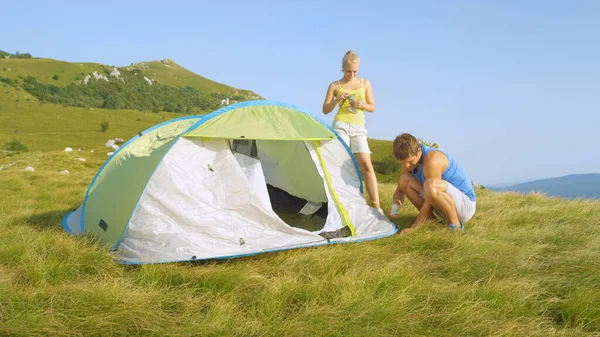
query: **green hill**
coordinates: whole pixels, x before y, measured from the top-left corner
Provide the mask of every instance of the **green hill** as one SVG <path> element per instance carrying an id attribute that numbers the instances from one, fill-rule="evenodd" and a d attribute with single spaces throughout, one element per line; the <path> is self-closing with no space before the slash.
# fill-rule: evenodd
<path id="1" fill-rule="evenodd" d="M 30 95 L 29 99 L 45 103 L 53 103 L 65 106 L 116 109 L 123 108 L 144 111 L 162 111 L 192 114 L 200 114 L 213 111 L 224 104 L 263 98 L 251 91 L 238 89 L 215 82 L 193 73 L 168 59 L 157 62 L 143 62 L 124 67 L 116 67 L 93 63 L 75 63 L 39 58 L 9 58 L 0 58 L 0 80 L 5 95 L 10 90 L 23 90 Z"/>
<path id="2" fill-rule="evenodd" d="M 32 76 L 36 78 L 40 83 L 57 85 L 62 86 L 76 82 L 80 79 L 82 73 L 87 74 L 95 72 L 104 73 L 105 66 L 95 63 L 71 63 L 63 61 L 42 58 L 22 59 L 11 59 L 0 59 L 0 76 L 8 78 L 15 78 Z M 59 75 L 58 81 L 53 79 L 54 75 Z"/>
<path id="3" fill-rule="evenodd" d="M 0 163 L 0 298 L 0 336 L 87 336 L 120 335 L 186 336 L 191 335 L 226 336 L 592 336 L 600 333 L 600 225 L 600 201 L 550 198 L 537 194 L 498 193 L 478 189 L 478 210 L 463 234 L 451 233 L 433 223 L 410 233 L 373 241 L 292 250 L 224 261 L 133 266 L 115 264 L 109 250 L 88 239 L 71 237 L 60 226 L 61 217 L 81 204 L 90 182 L 107 157 L 106 139 L 127 138 L 150 126 L 179 114 L 65 107 L 26 101 L 23 91 L 13 90 L 0 96 L 0 144 L 15 137 L 29 148 L 29 152 L 1 152 Z M 414 207 L 407 205 L 396 222 L 401 229 L 410 225 L 417 215 Z M 391 142 L 372 140 L 375 159 L 386 158 Z M 379 184 L 382 206 L 389 209 L 394 184 Z M 107 119 L 111 125 L 106 132 L 100 131 L 99 123 Z M 27 165 L 35 168 L 35 172 L 22 172 Z M 69 145 L 74 152 L 62 151 Z"/>
<path id="4" fill-rule="evenodd" d="M 86 62 L 68 62 L 44 58 L 30 58 L 26 59 L 8 58 L 2 57 L 0 61 L 1 76 L 12 78 L 33 76 L 41 83 L 47 84 L 66 85 L 80 80 L 83 76 L 96 72 L 105 75 L 110 74 L 115 67 L 118 71 L 137 69 L 141 71 L 157 82 L 168 85 L 180 87 L 189 86 L 203 92 L 215 92 L 225 94 L 236 91 L 241 95 L 260 97 L 251 91 L 237 89 L 230 86 L 213 81 L 196 74 L 179 65 L 172 60 L 168 59 L 157 61 L 134 63 L 128 66 L 117 66 Z M 60 75 L 58 80 L 53 79 L 53 75 Z"/>
<path id="5" fill-rule="evenodd" d="M 130 68 L 139 69 L 150 75 L 154 79 L 161 83 L 173 86 L 190 86 L 202 92 L 215 92 L 223 94 L 228 94 L 235 95 L 249 99 L 261 99 L 263 98 L 249 90 L 236 89 L 226 85 L 210 80 L 194 73 L 180 66 L 170 59 L 164 59 L 160 61 L 145 62 L 135 63 L 130 66 L 124 68 Z"/>

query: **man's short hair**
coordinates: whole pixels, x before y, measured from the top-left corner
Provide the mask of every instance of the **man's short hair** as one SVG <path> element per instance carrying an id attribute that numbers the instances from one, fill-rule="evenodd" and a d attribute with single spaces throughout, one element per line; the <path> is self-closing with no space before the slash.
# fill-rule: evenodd
<path id="1" fill-rule="evenodd" d="M 396 137 L 393 143 L 393 153 L 394 157 L 398 160 L 403 160 L 409 157 L 417 155 L 420 147 L 419 141 L 413 135 L 406 133 L 402 133 Z"/>

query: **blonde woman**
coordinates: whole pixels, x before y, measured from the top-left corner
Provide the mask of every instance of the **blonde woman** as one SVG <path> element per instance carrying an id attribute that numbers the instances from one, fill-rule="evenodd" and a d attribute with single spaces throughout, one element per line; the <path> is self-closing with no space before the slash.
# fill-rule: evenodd
<path id="1" fill-rule="evenodd" d="M 367 140 L 367 131 L 365 127 L 365 112 L 374 112 L 375 106 L 371 84 L 367 79 L 357 78 L 360 60 L 357 54 L 349 50 L 342 59 L 342 65 L 343 77 L 329 85 L 322 109 L 324 114 L 330 113 L 338 105 L 338 109 L 332 127 L 349 146 L 356 158 L 362 175 L 365 181 L 366 188 L 372 206 L 377 209 L 383 216 L 383 212 L 380 207 L 377 183 L 370 156 L 371 152 Z"/>

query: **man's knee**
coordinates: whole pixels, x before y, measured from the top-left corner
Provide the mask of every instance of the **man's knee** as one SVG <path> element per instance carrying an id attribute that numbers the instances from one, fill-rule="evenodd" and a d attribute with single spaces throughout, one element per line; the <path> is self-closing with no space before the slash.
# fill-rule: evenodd
<path id="1" fill-rule="evenodd" d="M 424 192 L 425 194 L 425 198 L 428 198 L 435 199 L 439 197 L 441 192 L 443 192 L 443 184 L 445 183 L 442 179 L 436 178 L 428 178 L 430 179 L 426 179 L 423 185 Z"/>
<path id="2" fill-rule="evenodd" d="M 398 185 L 399 189 L 404 192 L 407 191 L 410 185 L 411 181 L 409 174 L 404 174 L 400 176 L 400 177 Z"/>

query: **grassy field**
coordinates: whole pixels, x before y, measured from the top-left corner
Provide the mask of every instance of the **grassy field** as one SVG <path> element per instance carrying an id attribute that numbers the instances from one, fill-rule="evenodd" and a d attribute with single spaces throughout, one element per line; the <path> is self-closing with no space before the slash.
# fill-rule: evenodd
<path id="1" fill-rule="evenodd" d="M 132 137 L 139 132 L 164 121 L 182 116 L 172 113 L 163 113 L 143 112 L 131 110 L 114 110 L 79 108 L 67 108 L 55 105 L 32 102 L 26 102 L 22 100 L 18 102 L 11 101 L 7 102 L 0 101 L 0 145 L 11 139 L 16 139 L 28 146 L 31 150 L 46 151 L 63 151 L 67 146 L 76 150 L 80 148 L 88 150 L 101 150 L 104 160 L 109 149 L 103 146 L 107 140 L 117 137 L 126 140 Z M 102 132 L 100 124 L 105 120 L 110 124 L 107 132 Z"/>
<path id="2" fill-rule="evenodd" d="M 50 59 L 0 59 L 0 76 L 11 78 L 33 76 L 41 83 L 48 84 L 53 84 L 59 86 L 63 86 L 77 81 L 76 77 L 79 76 L 81 78 L 90 73 L 97 72 L 104 75 L 103 67 L 101 64 L 85 62 L 77 63 L 72 63 Z M 53 79 L 54 75 L 58 75 L 58 80 Z"/>
<path id="3" fill-rule="evenodd" d="M 2 153 L 0 165 L 0 336 L 191 336 L 600 336 L 600 201 L 578 199 L 562 200 L 537 194 L 521 195 L 478 190 L 478 210 L 463 234 L 451 233 L 433 224 L 410 233 L 367 242 L 301 249 L 222 261 L 134 266 L 117 265 L 106 248 L 86 239 L 71 237 L 63 231 L 59 222 L 66 213 L 80 205 L 90 181 L 107 156 L 106 140 L 119 136 L 125 140 L 152 125 L 177 116 L 172 114 L 66 108 L 10 99 L 23 93 L 0 93 L 0 133 L 0 145 L 15 137 L 31 150 L 23 153 Z M 417 210 L 408 206 L 397 223 L 401 228 L 411 225 Z M 379 184 L 383 205 L 388 208 L 392 198 L 393 184 Z M 109 131 L 102 133 L 99 125 L 102 120 L 109 120 Z M 21 172 L 27 166 L 35 167 L 35 172 Z M 68 145 L 76 151 L 63 152 Z"/>

